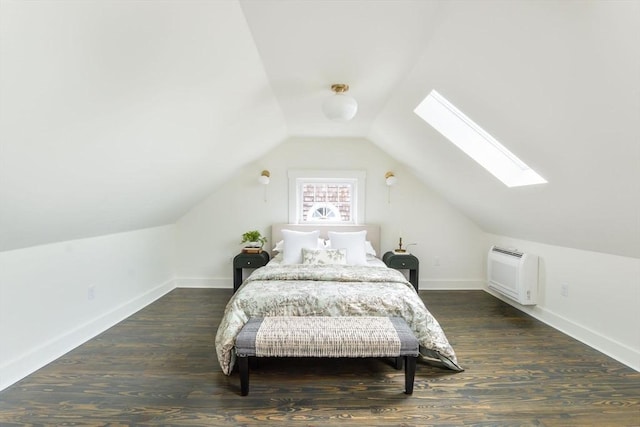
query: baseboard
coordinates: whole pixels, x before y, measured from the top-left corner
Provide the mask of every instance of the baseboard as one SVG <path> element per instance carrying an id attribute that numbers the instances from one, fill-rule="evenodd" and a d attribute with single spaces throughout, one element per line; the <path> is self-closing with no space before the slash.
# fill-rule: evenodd
<path id="1" fill-rule="evenodd" d="M 626 345 L 618 342 L 590 329 L 578 324 L 555 313 L 539 306 L 523 306 L 485 287 L 483 290 L 499 299 L 528 314 L 540 321 L 579 341 L 624 364 L 637 371 L 640 371 L 640 353 Z"/>
<path id="2" fill-rule="evenodd" d="M 0 367 L 0 391 L 17 382 L 23 378 L 43 367 L 123 320 L 169 292 L 175 288 L 174 279 L 169 279 L 164 283 L 92 320 L 52 339 L 34 348 L 20 357 L 6 363 Z"/>
<path id="3" fill-rule="evenodd" d="M 187 278 L 176 278 L 176 287 L 181 288 L 206 288 L 229 289 L 233 289 L 233 282 L 232 278 L 194 278 L 191 277 Z"/>
<path id="4" fill-rule="evenodd" d="M 419 281 L 419 289 L 422 290 L 483 290 L 485 286 L 485 281 L 480 279 L 476 280 L 460 279 L 428 279 Z"/>
<path id="5" fill-rule="evenodd" d="M 419 280 L 419 290 L 480 290 L 484 289 L 485 281 L 480 279 L 476 280 L 458 279 L 451 279 L 441 280 Z M 176 279 L 176 287 L 181 288 L 205 288 L 232 289 L 232 278 L 183 277 Z"/>

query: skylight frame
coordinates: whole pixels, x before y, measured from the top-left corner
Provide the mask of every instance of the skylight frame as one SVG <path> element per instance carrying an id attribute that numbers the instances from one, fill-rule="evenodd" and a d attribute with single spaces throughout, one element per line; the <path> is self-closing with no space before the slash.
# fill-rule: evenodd
<path id="1" fill-rule="evenodd" d="M 503 183 L 508 187 L 514 187 L 548 183 L 545 179 L 527 165 L 513 153 L 452 104 L 434 89 L 425 98 L 414 110 L 416 114 Z"/>

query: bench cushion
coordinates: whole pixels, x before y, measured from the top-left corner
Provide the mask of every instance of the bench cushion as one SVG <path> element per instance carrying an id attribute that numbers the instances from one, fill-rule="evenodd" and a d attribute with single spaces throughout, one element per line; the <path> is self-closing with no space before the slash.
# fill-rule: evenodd
<path id="1" fill-rule="evenodd" d="M 309 317 L 293 316 L 276 316 L 250 319 L 236 338 L 236 352 L 238 356 L 277 357 L 385 357 L 418 356 L 418 341 L 403 319 L 395 317 L 377 317 L 365 316 L 341 317 L 313 316 Z"/>

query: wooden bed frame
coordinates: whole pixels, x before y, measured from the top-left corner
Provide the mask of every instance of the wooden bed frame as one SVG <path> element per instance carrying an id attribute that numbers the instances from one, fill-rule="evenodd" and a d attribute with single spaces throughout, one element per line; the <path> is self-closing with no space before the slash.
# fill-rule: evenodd
<path id="1" fill-rule="evenodd" d="M 370 241 L 379 257 L 381 257 L 382 253 L 380 249 L 380 225 L 349 225 L 327 224 L 274 224 L 271 228 L 271 247 L 274 247 L 279 241 L 283 239 L 282 234 L 283 229 L 308 232 L 318 230 L 320 231 L 320 238 L 328 239 L 328 231 L 343 232 L 350 232 L 366 230 L 367 232 L 367 240 Z"/>

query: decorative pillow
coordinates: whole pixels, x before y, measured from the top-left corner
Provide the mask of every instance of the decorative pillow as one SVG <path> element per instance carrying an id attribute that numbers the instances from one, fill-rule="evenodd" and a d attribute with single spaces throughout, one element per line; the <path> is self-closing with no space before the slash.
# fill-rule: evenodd
<path id="1" fill-rule="evenodd" d="M 282 229 L 283 241 L 283 264 L 302 264 L 302 248 L 311 249 L 317 249 L 319 237 L 319 231 L 304 232 Z"/>
<path id="2" fill-rule="evenodd" d="M 346 249 L 347 255 L 347 264 L 352 265 L 367 265 L 365 248 L 366 234 L 366 229 L 358 232 L 329 232 L 328 234 L 330 241 L 331 248 L 338 249 Z"/>
<path id="3" fill-rule="evenodd" d="M 314 249 L 308 249 L 302 248 L 302 264 L 315 265 L 346 264 L 346 249 L 324 249 L 320 250 Z"/>

